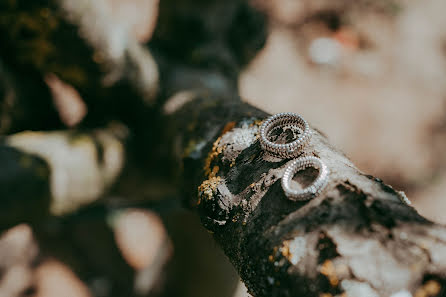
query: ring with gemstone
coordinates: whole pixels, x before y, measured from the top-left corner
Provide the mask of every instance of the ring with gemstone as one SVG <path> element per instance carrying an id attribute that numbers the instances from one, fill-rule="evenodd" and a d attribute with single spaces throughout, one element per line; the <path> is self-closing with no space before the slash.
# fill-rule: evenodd
<path id="1" fill-rule="evenodd" d="M 328 167 L 323 163 L 321 159 L 311 156 L 304 156 L 296 159 L 289 164 L 285 170 L 282 180 L 281 184 L 286 196 L 291 200 L 296 201 L 300 201 L 312 199 L 320 194 L 328 183 L 329 171 Z M 317 177 L 311 185 L 302 189 L 296 189 L 291 187 L 291 182 L 295 174 L 299 171 L 309 167 L 312 167 L 319 170 L 319 172 Z"/>
<path id="2" fill-rule="evenodd" d="M 275 156 L 283 158 L 293 158 L 298 156 L 303 148 L 306 146 L 310 139 L 311 135 L 310 127 L 306 120 L 299 115 L 294 113 L 286 112 L 288 113 L 281 113 L 271 116 L 264 121 L 260 128 L 260 143 L 262 148 Z M 290 125 L 298 128 L 301 132 L 298 138 L 289 143 L 276 143 L 269 140 L 271 132 L 278 127 L 290 126 Z"/>

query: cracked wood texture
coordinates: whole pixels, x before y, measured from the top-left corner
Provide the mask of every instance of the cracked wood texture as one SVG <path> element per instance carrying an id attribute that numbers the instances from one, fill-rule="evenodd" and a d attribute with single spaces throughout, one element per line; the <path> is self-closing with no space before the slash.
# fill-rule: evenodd
<path id="1" fill-rule="evenodd" d="M 149 52 L 130 42 L 118 48 L 118 58 L 112 54 L 110 41 L 114 27 L 99 26 L 108 21 L 100 18 L 94 24 L 91 1 L 55 1 L 27 2 L 5 1 L 1 24 L 2 42 L 1 54 L 6 66 L 0 69 L 9 79 L 2 79 L 2 93 L 15 94 L 16 105 L 7 105 L 11 110 L 22 109 L 31 114 L 24 97 L 30 94 L 17 91 L 20 75 L 30 69 L 33 86 L 42 94 L 49 93 L 41 78 L 47 73 L 54 73 L 78 89 L 89 107 L 89 113 L 80 126 L 90 128 L 118 119 L 128 126 L 133 140 L 121 144 L 121 139 L 97 144 L 95 132 L 86 142 L 96 142 L 95 148 L 79 155 L 83 161 L 93 163 L 111 145 L 119 148 L 119 163 L 124 162 L 123 153 L 129 155 L 125 162 L 136 162 L 148 172 L 164 172 L 167 165 L 172 171 L 169 181 L 175 185 L 180 184 L 186 206 L 198 211 L 205 227 L 212 232 L 216 240 L 236 268 L 251 294 L 256 297 L 285 296 L 344 296 L 357 297 L 446 296 L 446 229 L 419 216 L 415 210 L 401 201 L 401 195 L 379 179 L 360 172 L 348 158 L 330 144 L 325 135 L 312 127 L 313 137 L 303 152 L 320 157 L 331 170 L 330 181 L 324 193 L 311 201 L 293 202 L 285 198 L 279 180 L 289 160 L 275 159 L 261 151 L 258 139 L 258 127 L 268 114 L 241 101 L 237 94 L 237 75 L 263 44 L 265 36 L 265 20 L 242 0 L 220 1 L 166 0 L 160 1 L 160 16 L 154 36 L 148 46 L 160 68 L 160 83 L 156 84 L 157 72 Z M 30 150 L 29 142 L 15 143 L 24 134 L 5 137 L 0 152 L 0 160 L 4 160 L 7 170 L 0 177 L 2 203 L 8 207 L 2 216 L 2 227 L 26 219 L 38 225 L 54 205 L 54 181 L 48 181 L 57 167 L 51 158 Z M 91 203 L 111 188 L 111 184 L 122 184 L 121 167 L 117 166 L 106 181 L 99 178 L 95 189 L 102 185 L 97 194 L 88 197 L 86 204 Z M 19 118 L 12 117 L 1 127 L 4 134 L 32 128 L 33 122 L 26 117 Z M 45 109 L 40 113 L 49 120 L 36 129 L 58 128 L 60 124 L 51 105 L 44 100 Z M 295 176 L 304 185 L 314 179 L 317 171 L 308 169 Z M 25 29 L 38 33 L 23 43 L 13 35 Z M 276 131 L 276 136 L 284 141 L 293 137 L 295 130 Z M 24 197 L 32 197 L 39 207 L 18 210 L 21 203 L 30 205 Z M 64 132 L 43 133 L 43 137 L 56 136 L 65 139 Z M 52 13 L 61 7 L 68 12 L 68 18 Z M 25 180 L 32 186 L 20 192 L 20 182 Z M 59 215 L 77 210 L 80 206 L 60 210 Z M 144 158 L 161 159 L 156 162 L 139 162 Z M 17 13 L 22 16 L 19 24 L 14 17 Z M 68 147 L 75 146 L 77 142 L 66 141 Z M 154 100 L 154 89 L 159 89 L 158 98 Z M 36 137 L 25 140 L 35 143 Z M 133 187 L 133 194 L 142 189 Z"/>

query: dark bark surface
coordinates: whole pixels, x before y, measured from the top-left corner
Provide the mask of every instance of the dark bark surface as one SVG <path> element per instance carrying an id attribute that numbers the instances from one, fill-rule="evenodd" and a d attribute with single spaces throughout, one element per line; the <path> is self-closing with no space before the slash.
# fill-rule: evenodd
<path id="1" fill-rule="evenodd" d="M 15 57 L 4 63 L 16 72 L 5 77 L 15 78 L 27 68 L 40 77 L 53 72 L 78 89 L 89 108 L 89 116 L 80 126 L 89 129 L 85 134 L 60 131 L 6 136 L 0 149 L 0 160 L 5 160 L 0 176 L 1 202 L 8 206 L 2 219 L 2 228 L 32 215 L 17 209 L 32 197 L 41 209 L 39 218 L 72 213 L 84 205 L 92 204 L 110 190 L 130 189 L 134 196 L 143 190 L 130 181 L 136 177 L 171 173 L 167 182 L 172 186 L 180 185 L 186 206 L 198 211 L 204 226 L 213 233 L 216 240 L 234 265 L 253 296 L 359 296 L 364 297 L 387 296 L 407 290 L 416 296 L 446 296 L 446 229 L 423 218 L 411 207 L 401 201 L 402 195 L 378 179 L 360 172 L 344 154 L 331 146 L 325 135 L 313 128 L 313 138 L 303 152 L 317 156 L 327 164 L 331 172 L 329 184 L 323 194 L 308 202 L 293 202 L 286 199 L 279 182 L 288 161 L 271 157 L 261 150 L 258 139 L 258 127 L 268 114 L 241 101 L 237 94 L 237 79 L 239 70 L 250 61 L 265 39 L 265 20 L 243 1 L 161 1 L 159 25 L 149 46 L 160 69 L 159 94 L 155 102 L 153 93 L 158 85 L 149 72 L 157 77 L 157 70 L 145 72 L 141 68 L 155 67 L 149 52 L 131 41 L 121 47 L 121 56 L 108 55 L 113 28 L 87 26 L 95 11 L 81 11 L 80 7 L 67 1 L 36 2 L 29 6 L 23 1 L 6 1 L 1 16 L 2 56 Z M 40 149 L 39 142 L 76 155 L 82 163 L 91 164 L 99 177 L 93 189 L 101 189 L 92 194 L 87 187 L 75 195 L 60 196 L 49 173 L 57 172 L 60 160 Z M 125 141 L 110 129 L 91 129 L 112 119 L 120 120 L 127 126 L 131 141 Z M 305 185 L 315 177 L 316 171 L 308 169 L 298 174 L 297 180 Z M 110 242 L 110 233 L 100 215 L 99 232 Z M 79 171 L 68 171 L 80 185 L 88 184 Z M 24 179 L 32 186 L 21 194 L 18 186 Z M 109 266 L 99 264 L 101 273 L 110 269 L 111 278 L 118 279 Z M 32 82 L 43 92 L 49 92 L 39 79 Z M 40 238 L 50 241 L 48 232 L 41 226 Z M 279 131 L 278 138 L 291 138 L 290 131 Z M 16 130 L 33 128 L 31 123 L 25 123 Z M 113 248 L 108 255 L 115 258 L 117 250 Z M 126 287 L 131 280 L 124 278 L 122 287 Z M 113 159 L 102 159 L 111 151 Z M 115 166 L 116 159 L 127 166 Z M 15 132 L 14 126 L 3 131 Z M 118 255 L 118 265 L 125 267 Z M 89 265 L 78 270 L 89 271 Z M 49 102 L 43 103 L 52 112 Z M 103 254 L 97 261 L 106 261 Z M 28 54 L 34 48 L 37 55 Z M 82 246 L 82 237 L 76 243 Z"/>

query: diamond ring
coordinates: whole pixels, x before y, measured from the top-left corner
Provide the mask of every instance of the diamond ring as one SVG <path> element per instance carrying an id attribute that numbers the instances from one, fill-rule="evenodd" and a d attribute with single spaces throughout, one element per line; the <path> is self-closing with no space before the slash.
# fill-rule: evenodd
<path id="1" fill-rule="evenodd" d="M 282 187 L 286 195 L 290 200 L 299 201 L 308 200 L 313 198 L 319 195 L 323 190 L 327 184 L 329 175 L 329 170 L 322 160 L 316 157 L 310 156 L 307 156 L 296 159 L 288 165 L 286 169 L 282 178 Z M 302 189 L 298 189 L 292 188 L 290 184 L 295 174 L 299 171 L 309 167 L 313 167 L 319 170 L 319 174 L 315 180 L 311 185 L 307 187 Z"/>
<path id="2" fill-rule="evenodd" d="M 307 121 L 297 114 L 288 112 L 286 113 L 281 113 L 273 115 L 266 119 L 260 128 L 260 142 L 262 149 L 263 149 L 278 157 L 285 158 L 293 158 L 298 156 L 301 151 L 309 141 L 311 136 L 311 132 Z M 275 128 L 280 127 L 289 126 L 289 125 L 297 127 L 301 132 L 298 138 L 289 143 L 285 143 L 283 144 L 270 141 L 271 133 Z"/>

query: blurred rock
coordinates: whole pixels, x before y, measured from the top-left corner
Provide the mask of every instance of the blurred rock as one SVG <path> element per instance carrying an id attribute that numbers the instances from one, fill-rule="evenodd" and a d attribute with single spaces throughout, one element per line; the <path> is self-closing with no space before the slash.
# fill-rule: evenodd
<path id="1" fill-rule="evenodd" d="M 0 297 L 13 297 L 18 296 L 29 288 L 30 288 L 33 282 L 32 263 L 37 255 L 38 249 L 33 237 L 31 228 L 28 225 L 22 224 L 8 230 L 0 236 L 0 270 L 1 274 L 0 283 Z"/>
<path id="2" fill-rule="evenodd" d="M 26 266 L 22 265 L 16 265 L 9 268 L 4 274 L 1 281 L 0 286 L 0 297 L 9 297 L 20 296 L 22 292 L 26 291 L 27 288 L 31 285 L 32 281 L 32 272 L 30 268 Z"/>
<path id="3" fill-rule="evenodd" d="M 5 141 L 8 145 L 28 153 L 35 154 L 47 161 L 51 168 L 51 212 L 57 216 L 75 210 L 81 206 L 97 200 L 114 181 L 120 173 L 124 163 L 124 146 L 110 130 L 96 130 L 90 134 L 63 131 L 49 132 L 40 132 L 26 131 L 9 136 Z"/>
<path id="4" fill-rule="evenodd" d="M 36 257 L 38 253 L 38 249 L 37 245 L 34 240 L 33 236 L 32 231 L 29 225 L 24 224 L 20 224 L 8 230 L 1 235 L 0 240 L 0 255 L 2 255 L 0 258 L 0 271 L 6 269 L 11 266 L 18 265 L 27 265 Z"/>
<path id="5" fill-rule="evenodd" d="M 159 0 L 105 0 L 110 7 L 112 16 L 115 22 L 121 23 L 125 27 L 141 42 L 146 42 L 150 39 L 155 28 L 158 15 L 158 6 Z"/>
<path id="6" fill-rule="evenodd" d="M 169 245 L 166 246 L 167 235 L 160 218 L 152 212 L 144 210 L 133 209 L 129 209 L 118 215 L 117 221 L 114 226 L 115 238 L 118 246 L 129 265 L 138 270 L 144 268 L 153 264 L 158 253 L 161 248 L 169 248 Z"/>
<path id="7" fill-rule="evenodd" d="M 84 283 L 80 281 L 76 275 L 66 266 L 60 262 L 53 260 L 49 260 L 39 266 L 36 271 L 36 287 L 37 293 L 35 297 L 90 297 L 92 296 Z"/>
<path id="8" fill-rule="evenodd" d="M 63 123 L 69 127 L 72 127 L 80 123 L 87 113 L 87 107 L 85 103 L 76 89 L 60 80 L 55 74 L 49 74 L 45 77 L 45 81 L 48 85 L 51 91 L 53 99 L 54 104 L 56 107 L 60 117 Z"/>
<path id="9" fill-rule="evenodd" d="M 132 209 L 128 209 L 118 214 L 113 224 L 113 228 L 117 245 L 127 263 L 137 271 L 135 277 L 135 290 L 139 295 L 147 294 L 161 277 L 163 268 L 170 257 L 172 250 L 171 244 L 161 220 L 155 213 L 146 210 Z"/>

